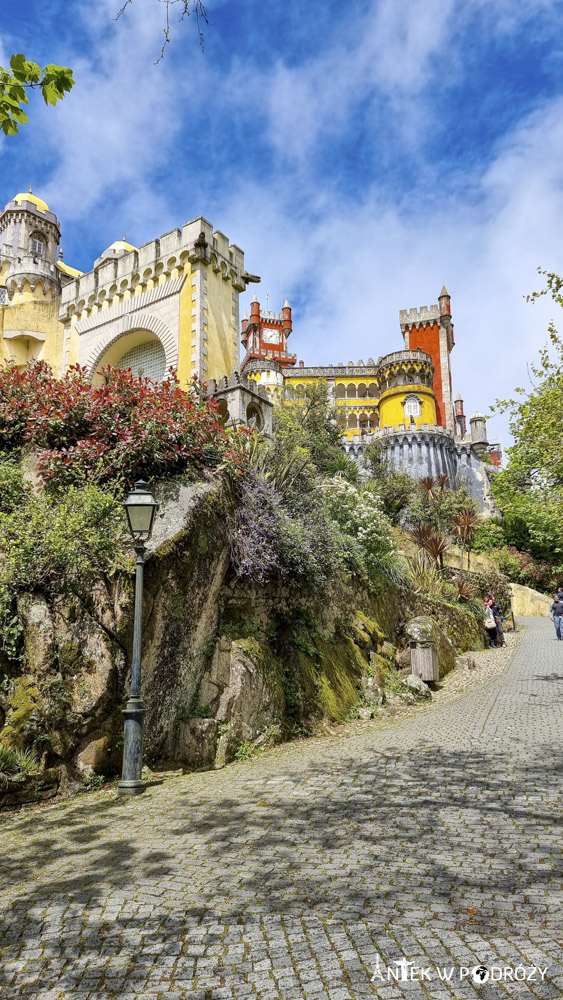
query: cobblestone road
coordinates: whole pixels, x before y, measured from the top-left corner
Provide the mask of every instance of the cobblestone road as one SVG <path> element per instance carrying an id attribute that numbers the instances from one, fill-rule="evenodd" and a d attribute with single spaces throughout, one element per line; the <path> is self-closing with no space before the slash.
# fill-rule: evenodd
<path id="1" fill-rule="evenodd" d="M 0 955 L 0 997 L 45 1000 L 131 998 L 210 1000 L 233 998 L 340 1000 L 378 996 L 382 998 L 559 998 L 563 996 L 561 781 L 563 701 L 563 651 L 549 622 L 531 619 L 508 670 L 476 690 L 410 718 L 358 726 L 339 739 L 295 743 L 280 752 L 221 771 L 173 778 L 133 800 L 117 801 L 108 793 L 5 817 L 0 824 Z M 532 965 L 547 969 L 542 978 L 474 984 L 470 974 L 460 981 L 460 970 L 481 964 L 529 978 Z M 424 980 L 387 981 L 386 967 L 403 957 L 430 971 Z M 436 967 L 454 970 L 450 983 L 439 980 Z M 378 962 L 386 981 L 372 977 Z"/>

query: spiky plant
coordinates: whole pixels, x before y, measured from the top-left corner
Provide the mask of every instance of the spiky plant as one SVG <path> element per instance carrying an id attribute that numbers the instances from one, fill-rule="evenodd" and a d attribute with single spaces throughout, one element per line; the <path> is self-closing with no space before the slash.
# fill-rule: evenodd
<path id="1" fill-rule="evenodd" d="M 34 754 L 30 751 L 21 750 L 6 746 L 0 746 L 0 774 L 5 780 L 10 776 L 17 774 L 33 772 L 37 767 L 37 760 Z"/>
<path id="2" fill-rule="evenodd" d="M 429 494 L 432 493 L 436 485 L 436 479 L 432 476 L 427 476 L 420 479 L 419 484 L 422 490 Z"/>
<path id="3" fill-rule="evenodd" d="M 442 492 L 445 488 L 449 487 L 450 483 L 449 476 L 446 474 L 439 474 L 436 478 L 436 484 Z"/>
<path id="4" fill-rule="evenodd" d="M 474 597 L 476 593 L 476 587 L 467 577 L 459 576 L 455 576 L 452 581 L 457 591 L 457 601 L 461 603 L 466 603 Z"/>
<path id="5" fill-rule="evenodd" d="M 439 562 L 440 568 L 443 569 L 443 554 L 450 546 L 451 540 L 448 536 L 438 533 L 432 533 L 428 539 L 424 547 L 425 551 L 438 563 Z"/>
<path id="6" fill-rule="evenodd" d="M 441 595 L 443 587 L 443 581 L 438 570 L 436 563 L 430 560 L 424 551 L 419 550 L 413 556 L 409 557 L 409 566 L 411 577 L 411 585 L 416 593 L 427 594 Z"/>
<path id="7" fill-rule="evenodd" d="M 433 534 L 433 527 L 428 523 L 421 523 L 413 528 L 409 534 L 412 539 L 420 548 L 425 549 L 429 539 Z"/>

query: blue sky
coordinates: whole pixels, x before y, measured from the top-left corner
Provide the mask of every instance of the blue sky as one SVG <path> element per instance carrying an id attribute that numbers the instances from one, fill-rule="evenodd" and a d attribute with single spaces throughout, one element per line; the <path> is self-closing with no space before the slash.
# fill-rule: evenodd
<path id="1" fill-rule="evenodd" d="M 4 55 L 17 50 L 40 62 L 53 61 L 73 66 L 78 85 L 56 110 L 32 101 L 29 127 L 0 144 L 0 172 L 5 201 L 31 184 L 60 217 L 66 261 L 87 271 L 100 251 L 124 233 L 136 246 L 200 214 L 245 250 L 247 269 L 263 276 L 258 298 L 277 308 L 281 283 L 294 308 L 293 350 L 309 364 L 368 359 L 401 347 L 397 310 L 434 302 L 444 281 L 451 293 L 457 343 L 452 358 L 455 391 L 461 390 L 469 414 L 526 382 L 526 363 L 544 341 L 551 305 L 526 305 L 523 295 L 540 286 L 536 266 L 562 271 L 563 159 L 562 4 L 556 0 L 317 0 L 280 4 L 278 0 L 209 0 L 210 23 L 201 52 L 192 20 L 172 26 L 172 43 L 159 64 L 163 10 L 157 0 L 135 0 L 118 22 L 112 21 L 120 0 L 4 0 L 0 44 Z M 495 416 L 490 429 L 507 441 L 506 421 Z"/>

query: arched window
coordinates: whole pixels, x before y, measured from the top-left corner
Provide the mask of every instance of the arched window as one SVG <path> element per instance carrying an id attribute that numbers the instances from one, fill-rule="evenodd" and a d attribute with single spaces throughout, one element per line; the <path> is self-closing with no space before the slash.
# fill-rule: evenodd
<path id="1" fill-rule="evenodd" d="M 346 393 L 345 386 L 341 383 L 340 383 L 336 385 L 335 392 L 335 397 L 338 398 L 344 398 Z"/>
<path id="2" fill-rule="evenodd" d="M 348 420 L 347 423 L 348 429 L 356 429 L 358 425 L 357 420 L 357 415 L 353 413 L 348 416 Z"/>
<path id="3" fill-rule="evenodd" d="M 31 237 L 30 242 L 30 246 L 31 252 L 35 254 L 40 256 L 44 254 L 46 247 L 46 239 L 42 233 L 38 232 L 34 232 Z"/>
<path id="4" fill-rule="evenodd" d="M 230 416 L 226 400 L 223 398 L 218 402 L 218 407 L 217 422 L 222 425 L 225 425 L 229 419 Z"/>
<path id="5" fill-rule="evenodd" d="M 264 423 L 260 409 L 254 403 L 250 403 L 247 407 L 246 416 L 247 424 L 259 431 L 262 429 Z"/>
<path id="6" fill-rule="evenodd" d="M 367 388 L 365 384 L 363 383 L 359 383 L 357 389 L 358 397 L 361 398 L 365 398 L 367 395 Z"/>
<path id="7" fill-rule="evenodd" d="M 404 402 L 404 413 L 406 418 L 415 417 L 419 417 L 421 414 L 421 407 L 420 400 L 415 395 L 409 395 Z"/>
<path id="8" fill-rule="evenodd" d="M 348 398 L 357 398 L 357 391 L 355 383 L 349 383 L 346 390 L 346 394 Z"/>

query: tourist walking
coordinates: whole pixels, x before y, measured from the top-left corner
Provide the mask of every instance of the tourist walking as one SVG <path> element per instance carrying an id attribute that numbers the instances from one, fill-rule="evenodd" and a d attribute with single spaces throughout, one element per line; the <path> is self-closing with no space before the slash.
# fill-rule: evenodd
<path id="1" fill-rule="evenodd" d="M 554 622 L 557 640 L 562 640 L 563 608 L 563 601 L 560 600 L 558 594 L 553 596 L 553 601 L 550 606 L 549 613 L 551 620 Z"/>
<path id="2" fill-rule="evenodd" d="M 502 613 L 499 605 L 494 598 L 489 598 L 489 604 L 495 620 L 497 635 L 497 644 L 502 646 L 506 645 L 502 623 L 503 619 Z"/>
<path id="3" fill-rule="evenodd" d="M 484 602 L 485 622 L 485 626 L 489 638 L 490 646 L 497 649 L 497 626 L 493 612 L 489 602 L 491 600 L 486 598 Z"/>

